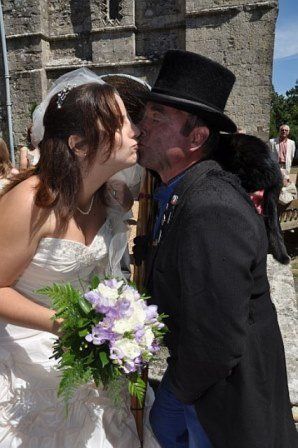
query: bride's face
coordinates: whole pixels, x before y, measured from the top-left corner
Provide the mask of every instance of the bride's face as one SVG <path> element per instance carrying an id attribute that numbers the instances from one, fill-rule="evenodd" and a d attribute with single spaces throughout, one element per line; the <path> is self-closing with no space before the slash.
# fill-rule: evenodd
<path id="1" fill-rule="evenodd" d="M 138 127 L 133 124 L 127 112 L 123 102 L 119 95 L 115 94 L 115 98 L 118 104 L 120 112 L 122 116 L 123 122 L 122 128 L 115 132 L 115 143 L 107 159 L 107 151 L 103 148 L 99 146 L 95 159 L 95 165 L 99 164 L 106 167 L 112 172 L 116 172 L 136 164 L 138 157 L 138 139 L 140 132 Z M 89 171 L 89 166 L 85 158 L 88 153 L 88 149 L 87 145 L 82 144 L 82 138 L 78 135 L 71 135 L 68 141 L 69 147 L 74 150 L 75 154 L 80 160 L 82 164 L 82 169 Z"/>
<path id="2" fill-rule="evenodd" d="M 107 163 L 111 164 L 111 163 L 115 164 L 115 168 L 119 169 L 123 169 L 133 165 L 137 162 L 138 154 L 138 139 L 140 132 L 138 127 L 132 123 L 130 118 L 127 113 L 126 109 L 122 100 L 119 95 L 115 95 L 116 99 L 120 109 L 123 119 L 123 125 L 121 130 L 116 131 L 115 136 L 115 144 Z"/>

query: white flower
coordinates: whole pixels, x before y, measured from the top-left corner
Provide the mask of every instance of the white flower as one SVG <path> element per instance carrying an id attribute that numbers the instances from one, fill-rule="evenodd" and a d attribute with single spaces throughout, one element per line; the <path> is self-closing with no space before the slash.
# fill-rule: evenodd
<path id="1" fill-rule="evenodd" d="M 123 338 L 115 341 L 113 345 L 112 350 L 118 354 L 122 357 L 132 360 L 140 356 L 141 352 L 139 347 L 135 340 L 125 339 L 127 338 Z"/>
<path id="2" fill-rule="evenodd" d="M 110 287 L 105 285 L 102 283 L 100 283 L 97 288 L 98 293 L 109 300 L 109 301 L 116 302 L 117 299 L 119 295 L 117 289 L 111 288 Z"/>
<path id="3" fill-rule="evenodd" d="M 125 332 L 134 331 L 139 325 L 143 326 L 146 320 L 146 314 L 142 306 L 142 305 L 141 301 L 135 301 L 137 302 L 132 302 L 131 304 L 133 311 L 130 317 L 125 317 L 121 319 L 115 321 L 113 328 L 114 331 L 119 334 L 124 334 Z"/>
<path id="4" fill-rule="evenodd" d="M 152 343 L 153 343 L 154 339 L 155 338 L 153 333 L 151 329 L 152 328 L 146 328 L 145 331 L 145 333 L 141 340 L 141 345 L 144 345 L 146 347 L 151 347 Z"/>
<path id="5" fill-rule="evenodd" d="M 134 288 L 130 287 L 126 287 L 122 292 L 120 296 L 120 298 L 126 299 L 127 300 L 131 302 L 134 302 L 140 298 L 140 294 Z"/>

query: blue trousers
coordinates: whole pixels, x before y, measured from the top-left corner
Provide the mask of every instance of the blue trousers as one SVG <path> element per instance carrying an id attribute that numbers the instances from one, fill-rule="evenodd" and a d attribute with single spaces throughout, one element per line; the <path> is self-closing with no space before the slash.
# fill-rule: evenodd
<path id="1" fill-rule="evenodd" d="M 155 400 L 150 413 L 150 421 L 154 434 L 162 448 L 213 448 L 205 432 L 198 419 L 194 406 L 184 404 L 175 397 L 172 391 L 168 373 L 166 372 L 161 382 L 157 391 Z"/>

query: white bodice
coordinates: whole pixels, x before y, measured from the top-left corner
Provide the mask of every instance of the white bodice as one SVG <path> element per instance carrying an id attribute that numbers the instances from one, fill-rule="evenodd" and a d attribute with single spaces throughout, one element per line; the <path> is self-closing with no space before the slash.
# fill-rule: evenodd
<path id="1" fill-rule="evenodd" d="M 34 256 L 29 264 L 13 286 L 16 291 L 42 305 L 50 307 L 51 303 L 50 299 L 43 295 L 38 294 L 36 291 L 47 286 L 51 286 L 54 283 L 71 283 L 74 288 L 83 289 L 84 287 L 94 275 L 103 276 L 108 273 L 108 250 L 112 236 L 111 223 L 109 217 L 98 232 L 89 246 L 71 240 L 48 237 L 42 238 L 38 246 Z M 0 338 L 8 334 L 12 335 L 17 339 L 36 332 L 34 330 L 2 323 L 0 326 Z"/>
<path id="2" fill-rule="evenodd" d="M 36 293 L 36 290 L 57 283 L 70 283 L 76 288 L 80 288 L 83 283 L 88 281 L 95 270 L 98 273 L 104 273 L 107 263 L 107 258 L 109 243 L 111 238 L 110 223 L 107 219 L 89 246 L 71 240 L 48 237 L 42 238 L 38 246 L 36 253 L 28 266 L 13 287 L 19 292 L 28 297 L 46 306 L 51 306 L 46 297 Z"/>

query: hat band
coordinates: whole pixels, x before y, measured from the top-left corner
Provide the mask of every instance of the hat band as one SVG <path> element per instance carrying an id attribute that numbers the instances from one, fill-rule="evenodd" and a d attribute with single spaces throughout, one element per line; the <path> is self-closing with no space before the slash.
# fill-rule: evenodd
<path id="1" fill-rule="evenodd" d="M 204 100 L 200 100 L 186 96 L 177 96 L 177 94 L 173 94 L 173 92 L 164 90 L 165 89 L 152 88 L 150 93 L 154 93 L 170 97 L 174 99 L 181 100 L 185 103 L 189 101 L 190 104 L 198 103 L 199 105 L 203 105 L 220 113 L 224 113 L 224 110 Z"/>

